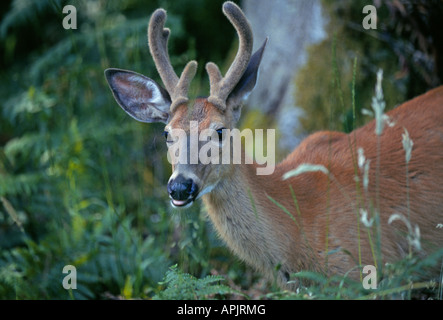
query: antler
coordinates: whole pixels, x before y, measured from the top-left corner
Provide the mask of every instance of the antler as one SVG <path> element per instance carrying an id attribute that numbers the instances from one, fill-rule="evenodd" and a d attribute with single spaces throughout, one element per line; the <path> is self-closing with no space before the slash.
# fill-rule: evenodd
<path id="1" fill-rule="evenodd" d="M 252 30 L 247 19 L 242 11 L 235 3 L 228 1 L 223 4 L 223 11 L 236 30 L 239 38 L 239 48 L 236 56 L 225 76 L 223 78 L 217 65 L 211 62 L 206 64 L 206 69 L 208 73 L 210 82 L 210 96 L 207 100 L 222 110 L 226 110 L 226 100 L 238 82 L 241 78 L 247 67 L 251 56 L 253 45 L 253 37 Z"/>
<path id="2" fill-rule="evenodd" d="M 192 61 L 188 62 L 179 79 L 174 71 L 169 58 L 167 47 L 168 39 L 170 34 L 170 30 L 164 27 L 166 19 L 166 11 L 162 9 L 158 9 L 152 14 L 148 28 L 148 40 L 150 51 L 155 63 L 158 72 L 171 98 L 172 102 L 170 108 L 171 112 L 179 105 L 188 101 L 188 96 L 187 98 L 190 83 L 195 75 L 197 68 L 197 61 Z"/>

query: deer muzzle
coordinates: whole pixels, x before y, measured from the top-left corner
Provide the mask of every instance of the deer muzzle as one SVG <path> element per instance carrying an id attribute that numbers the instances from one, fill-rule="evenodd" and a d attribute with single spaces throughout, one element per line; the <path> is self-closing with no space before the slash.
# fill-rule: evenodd
<path id="1" fill-rule="evenodd" d="M 182 208 L 191 206 L 198 194 L 199 189 L 196 183 L 191 179 L 186 179 L 183 175 L 179 174 L 173 179 L 168 182 L 167 188 L 171 202 L 172 206 L 178 208 Z"/>

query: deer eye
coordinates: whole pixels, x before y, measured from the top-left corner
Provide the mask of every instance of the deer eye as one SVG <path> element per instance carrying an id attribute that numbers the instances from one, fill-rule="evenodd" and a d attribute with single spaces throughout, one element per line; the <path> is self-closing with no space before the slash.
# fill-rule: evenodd
<path id="1" fill-rule="evenodd" d="M 164 137 L 167 142 L 168 142 L 168 139 L 169 135 L 168 131 L 164 131 L 163 134 Z"/>

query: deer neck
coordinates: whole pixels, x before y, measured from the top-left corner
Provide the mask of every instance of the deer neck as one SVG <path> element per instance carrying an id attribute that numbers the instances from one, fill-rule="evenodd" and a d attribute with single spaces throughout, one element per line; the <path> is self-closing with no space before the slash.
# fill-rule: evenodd
<path id="1" fill-rule="evenodd" d="M 282 190 L 282 182 L 280 173 L 276 172 L 269 176 L 257 176 L 255 163 L 234 165 L 228 175 L 222 179 L 210 193 L 203 196 L 203 201 L 207 208 L 209 216 L 220 236 L 234 252 L 247 262 L 254 266 L 260 271 L 274 277 L 278 274 L 277 280 L 287 281 L 289 272 L 295 272 L 293 266 L 307 260 L 302 257 L 303 251 L 300 247 L 300 255 L 296 254 L 298 250 L 299 231 L 293 220 L 282 210 L 272 203 L 267 195 L 267 190 Z M 282 199 L 287 198 L 288 194 L 282 195 Z M 294 257 L 298 257 L 298 262 L 294 261 Z"/>

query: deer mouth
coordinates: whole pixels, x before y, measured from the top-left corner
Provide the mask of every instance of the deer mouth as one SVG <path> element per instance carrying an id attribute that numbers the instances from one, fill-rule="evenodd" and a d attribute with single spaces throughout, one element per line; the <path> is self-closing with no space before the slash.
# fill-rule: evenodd
<path id="1" fill-rule="evenodd" d="M 193 205 L 194 199 L 192 198 L 190 198 L 186 200 L 176 200 L 172 198 L 171 199 L 171 205 L 175 208 L 187 208 Z"/>

